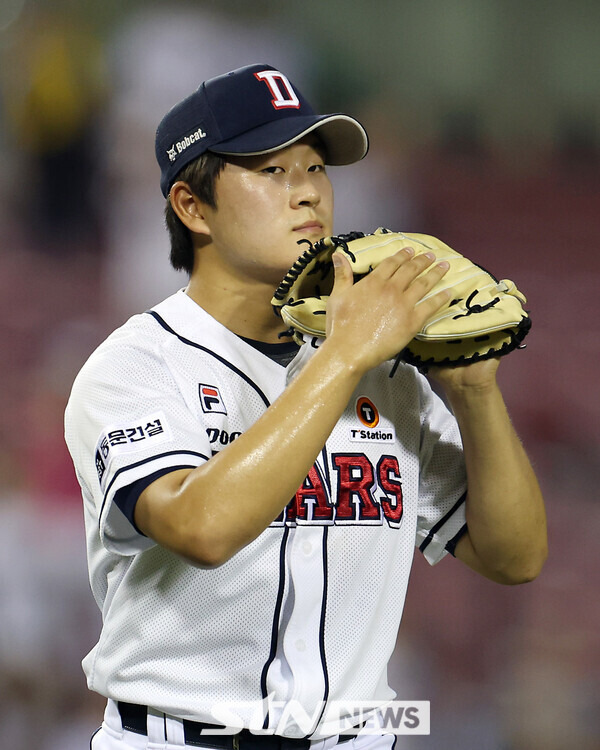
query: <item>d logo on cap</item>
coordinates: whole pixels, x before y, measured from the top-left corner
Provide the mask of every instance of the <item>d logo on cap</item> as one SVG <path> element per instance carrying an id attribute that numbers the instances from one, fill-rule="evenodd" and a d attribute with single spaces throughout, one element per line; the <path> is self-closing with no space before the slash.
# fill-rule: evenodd
<path id="1" fill-rule="evenodd" d="M 277 71 L 269 70 L 265 70 L 254 74 L 257 79 L 262 81 L 267 84 L 273 96 L 272 103 L 275 109 L 278 109 L 287 107 L 296 109 L 300 107 L 300 102 L 289 81 L 286 76 Z M 285 89 L 288 98 L 285 98 L 282 88 Z"/>

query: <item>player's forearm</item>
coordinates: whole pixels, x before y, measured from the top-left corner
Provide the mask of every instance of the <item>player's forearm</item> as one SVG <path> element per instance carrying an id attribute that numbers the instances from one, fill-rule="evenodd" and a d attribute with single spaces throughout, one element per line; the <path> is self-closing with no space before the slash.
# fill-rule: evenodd
<path id="1" fill-rule="evenodd" d="M 546 520 L 543 499 L 534 471 L 510 421 L 500 390 L 495 384 L 484 387 L 467 389 L 447 394 L 460 426 L 464 447 L 468 479 L 468 497 L 466 511 L 470 542 L 478 559 L 479 571 L 496 580 L 506 583 L 521 583 L 536 577 L 541 570 L 547 554 Z"/>
<path id="2" fill-rule="evenodd" d="M 221 564 L 262 533 L 286 506 L 308 473 L 360 379 L 360 372 L 349 366 L 348 361 L 326 342 L 282 394 L 255 424 L 226 448 L 197 469 L 168 476 L 148 488 L 145 493 L 162 492 L 162 498 L 151 497 L 152 502 L 137 502 L 136 519 L 141 529 L 155 540 L 199 564 L 211 566 Z M 161 507 L 161 524 L 150 514 L 157 504 Z"/>

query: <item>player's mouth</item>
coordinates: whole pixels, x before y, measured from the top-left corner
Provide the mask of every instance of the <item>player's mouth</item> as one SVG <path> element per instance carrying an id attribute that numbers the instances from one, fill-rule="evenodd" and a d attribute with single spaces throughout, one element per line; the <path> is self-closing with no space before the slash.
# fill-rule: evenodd
<path id="1" fill-rule="evenodd" d="M 298 233 L 315 235 L 319 235 L 320 238 L 323 234 L 323 226 L 320 222 L 313 220 L 307 222 L 297 227 L 295 227 L 293 231 Z"/>

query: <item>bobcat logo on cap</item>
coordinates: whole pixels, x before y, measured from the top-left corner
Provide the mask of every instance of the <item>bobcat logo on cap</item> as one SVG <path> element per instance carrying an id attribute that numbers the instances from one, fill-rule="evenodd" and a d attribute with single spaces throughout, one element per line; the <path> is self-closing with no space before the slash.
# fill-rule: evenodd
<path id="1" fill-rule="evenodd" d="M 196 130 L 183 137 L 180 141 L 173 144 L 170 149 L 167 150 L 167 154 L 170 161 L 174 162 L 178 156 L 191 146 L 207 137 L 207 133 L 199 126 Z"/>
<path id="2" fill-rule="evenodd" d="M 291 84 L 285 75 L 277 71 L 271 70 L 267 70 L 255 73 L 255 77 L 267 85 L 273 97 L 272 104 L 275 109 L 290 108 L 300 108 L 300 102 Z"/>

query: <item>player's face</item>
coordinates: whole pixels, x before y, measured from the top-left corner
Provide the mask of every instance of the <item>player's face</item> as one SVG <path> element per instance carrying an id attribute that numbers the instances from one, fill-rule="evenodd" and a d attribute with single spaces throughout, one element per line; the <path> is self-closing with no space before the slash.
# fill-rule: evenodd
<path id="1" fill-rule="evenodd" d="M 276 285 L 294 261 L 306 248 L 297 242 L 303 238 L 313 242 L 322 237 L 332 235 L 333 213 L 333 192 L 331 183 L 325 169 L 322 149 L 314 136 L 310 136 L 286 148 L 267 155 L 231 158 L 217 179 L 216 188 L 217 209 L 206 208 L 204 216 L 215 249 L 223 269 L 237 276 L 241 274 L 251 279 Z"/>

